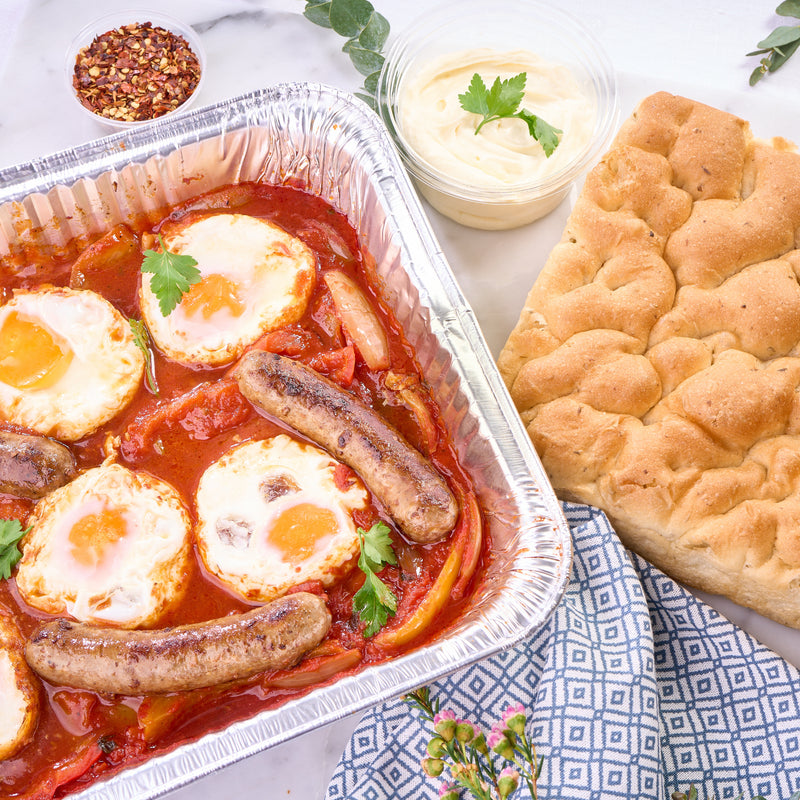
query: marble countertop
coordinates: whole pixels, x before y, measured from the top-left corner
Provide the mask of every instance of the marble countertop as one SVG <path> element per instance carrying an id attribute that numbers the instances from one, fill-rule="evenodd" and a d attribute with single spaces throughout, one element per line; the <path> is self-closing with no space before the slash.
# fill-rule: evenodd
<path id="1" fill-rule="evenodd" d="M 721 4 L 703 4 L 693 0 L 631 3 L 627 0 L 597 0 L 589 7 L 581 0 L 560 0 L 558 6 L 587 22 L 606 47 L 617 70 L 623 118 L 647 94 L 661 89 L 681 93 L 748 118 L 757 136 L 781 135 L 800 143 L 800 56 L 753 89 L 748 86 L 748 76 L 758 60 L 744 56 L 782 20 L 772 12 L 777 0 L 763 4 L 734 0 Z M 206 105 L 284 81 L 321 81 L 349 91 L 359 90 L 361 78 L 341 51 L 341 40 L 333 32 L 313 25 L 302 17 L 303 0 L 161 0 L 154 8 L 191 24 L 201 36 L 207 53 L 206 80 L 196 104 Z M 0 169 L 105 136 L 108 130 L 82 113 L 68 93 L 64 65 L 66 49 L 79 30 L 99 14 L 96 0 L 0 0 Z M 524 298 L 547 254 L 559 237 L 571 205 L 568 199 L 548 217 L 524 228 L 506 232 L 482 232 L 461 227 L 426 207 L 435 232 L 463 290 L 472 305 L 494 355 L 498 353 L 517 318 Z M 212 774 L 170 795 L 171 800 L 204 800 L 222 796 L 322 798 L 329 778 L 357 720 L 349 717 Z M 701 595 L 705 600 L 796 665 L 800 666 L 800 631 L 792 631 L 725 600 Z M 415 20 L 430 6 L 427 0 L 371 0 L 397 32 Z M 103 13 L 148 4 L 119 0 L 103 0 Z"/>

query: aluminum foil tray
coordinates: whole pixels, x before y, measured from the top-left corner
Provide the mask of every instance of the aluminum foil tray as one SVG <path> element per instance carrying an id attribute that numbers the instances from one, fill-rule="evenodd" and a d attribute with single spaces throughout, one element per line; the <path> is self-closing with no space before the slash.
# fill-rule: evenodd
<path id="1" fill-rule="evenodd" d="M 392 661 L 370 668 L 125 771 L 78 794 L 75 798 L 152 799 L 230 763 L 407 691 L 510 646 L 535 632 L 547 621 L 562 596 L 569 577 L 572 550 L 569 531 L 546 476 L 496 368 L 472 312 L 457 285 L 379 117 L 352 96 L 322 85 L 286 84 L 253 93 L 130 133 L 117 134 L 78 148 L 0 171 L 0 258 L 12 258 L 31 244 L 63 250 L 68 242 L 89 243 L 118 222 L 159 222 L 164 208 L 223 184 L 248 181 L 300 184 L 346 214 L 377 263 L 385 294 L 416 351 L 464 467 L 473 476 L 493 546 L 491 562 L 473 600 L 459 621 L 436 640 Z"/>

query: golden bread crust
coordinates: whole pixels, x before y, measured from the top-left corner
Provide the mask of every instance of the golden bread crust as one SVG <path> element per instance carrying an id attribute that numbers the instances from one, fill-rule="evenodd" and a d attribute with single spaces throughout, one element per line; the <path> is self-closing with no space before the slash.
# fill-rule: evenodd
<path id="1" fill-rule="evenodd" d="M 677 579 L 706 591 L 722 594 L 785 624 L 800 628 L 800 193 L 800 157 L 786 140 L 755 141 L 745 120 L 682 97 L 659 93 L 645 99 L 623 125 L 608 154 L 589 174 L 564 231 L 531 291 L 518 322 L 499 357 L 500 370 L 558 495 L 605 509 L 625 544 Z"/>

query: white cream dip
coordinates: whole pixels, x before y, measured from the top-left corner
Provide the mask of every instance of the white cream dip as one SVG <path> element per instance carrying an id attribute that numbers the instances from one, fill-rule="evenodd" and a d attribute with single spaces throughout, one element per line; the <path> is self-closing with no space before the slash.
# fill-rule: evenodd
<path id="1" fill-rule="evenodd" d="M 496 192 L 530 186 L 541 182 L 564 169 L 584 150 L 592 135 L 595 118 L 595 101 L 583 92 L 572 72 L 565 66 L 548 62 L 531 52 L 523 50 L 503 52 L 485 48 L 450 53 L 416 66 L 403 81 L 397 101 L 397 113 L 400 130 L 408 145 L 432 172 L 442 175 L 441 191 L 429 181 L 426 186 L 418 181 L 421 192 L 433 205 L 448 216 L 473 227 L 496 228 L 512 227 L 542 216 L 558 204 L 568 191 L 569 181 L 556 194 L 544 188 L 506 198 L 488 197 Z M 487 123 L 475 134 L 482 116 L 462 110 L 458 95 L 466 92 L 476 71 L 489 89 L 497 76 L 503 81 L 524 71 L 527 75 L 525 93 L 520 106 L 563 132 L 558 146 L 550 157 L 546 157 L 541 144 L 530 135 L 527 124 L 519 118 L 505 118 Z M 491 209 L 481 210 L 480 190 L 488 190 L 485 202 L 496 204 Z M 467 188 L 462 198 L 453 198 L 452 193 L 459 185 Z"/>
<path id="2" fill-rule="evenodd" d="M 591 135 L 594 118 L 594 109 L 567 67 L 544 61 L 534 53 L 521 50 L 503 53 L 487 49 L 474 49 L 449 54 L 423 65 L 404 82 L 398 103 L 400 125 L 404 136 L 417 153 L 434 168 L 457 180 L 484 187 L 503 187 L 535 182 L 557 171 L 575 157 L 586 145 Z M 458 95 L 467 91 L 475 72 L 481 75 L 488 89 L 498 75 L 503 81 L 525 71 L 527 75 L 525 94 L 520 106 L 563 131 L 559 145 L 550 158 L 546 157 L 540 144 L 530 136 L 526 123 L 519 119 L 502 119 L 486 123 L 476 137 L 475 130 L 481 117 L 461 109 Z"/>

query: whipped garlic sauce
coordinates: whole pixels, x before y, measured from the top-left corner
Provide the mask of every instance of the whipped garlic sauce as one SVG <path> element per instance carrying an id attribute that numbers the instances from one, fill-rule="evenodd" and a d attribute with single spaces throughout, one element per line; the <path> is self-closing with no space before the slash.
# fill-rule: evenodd
<path id="1" fill-rule="evenodd" d="M 449 54 L 423 65 L 407 79 L 401 91 L 398 106 L 401 129 L 409 144 L 430 166 L 457 181 L 488 188 L 530 184 L 557 172 L 583 150 L 591 136 L 594 119 L 594 109 L 568 68 L 545 61 L 533 53 L 521 50 L 503 53 L 487 49 L 474 49 Z M 488 89 L 498 75 L 503 81 L 524 71 L 527 75 L 525 94 L 521 106 L 563 131 L 559 145 L 549 159 L 540 144 L 530 136 L 526 123 L 521 119 L 507 118 L 489 122 L 475 135 L 480 116 L 461 109 L 458 95 L 466 91 L 475 72 L 481 75 Z"/>
<path id="2" fill-rule="evenodd" d="M 594 97 L 587 96 L 568 67 L 545 60 L 526 49 L 502 52 L 486 48 L 457 51 L 414 66 L 403 80 L 397 99 L 397 119 L 403 138 L 431 179 L 426 181 L 417 173 L 419 192 L 443 214 L 463 224 L 484 229 L 505 229 L 528 223 L 551 211 L 567 194 L 572 178 L 546 186 L 548 179 L 567 169 L 583 152 L 592 138 L 596 112 Z M 458 95 L 466 92 L 476 71 L 489 89 L 497 76 L 503 81 L 525 71 L 527 75 L 525 93 L 520 106 L 563 132 L 558 146 L 548 159 L 539 142 L 530 135 L 526 122 L 513 117 L 488 122 L 475 134 L 481 116 L 462 110 Z"/>

